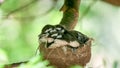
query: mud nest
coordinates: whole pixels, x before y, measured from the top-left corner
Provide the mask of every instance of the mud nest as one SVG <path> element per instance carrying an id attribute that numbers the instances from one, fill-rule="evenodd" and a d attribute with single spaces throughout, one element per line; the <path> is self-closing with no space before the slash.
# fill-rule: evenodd
<path id="1" fill-rule="evenodd" d="M 72 51 L 71 48 L 63 46 L 56 48 L 53 49 L 47 48 L 44 46 L 46 44 L 42 43 L 40 45 L 40 49 L 38 50 L 42 53 L 43 53 L 44 58 L 45 60 L 49 60 L 50 61 L 50 65 L 56 66 L 54 67 L 57 68 L 68 68 L 73 65 L 79 65 L 84 67 L 90 60 L 91 56 L 91 44 L 92 40 L 90 38 L 83 47 L 79 47 L 78 50 L 77 48 L 75 52 Z M 66 48 L 66 51 L 62 49 L 65 48 Z"/>

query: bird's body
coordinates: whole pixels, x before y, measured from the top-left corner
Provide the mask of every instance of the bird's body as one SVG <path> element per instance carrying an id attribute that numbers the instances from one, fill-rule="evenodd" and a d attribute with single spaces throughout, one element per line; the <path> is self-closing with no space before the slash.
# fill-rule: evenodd
<path id="1" fill-rule="evenodd" d="M 56 26 L 50 25 L 46 25 L 42 30 L 41 35 L 40 33 L 39 38 L 40 42 L 45 42 L 48 44 L 46 46 L 49 48 L 54 48 L 62 46 L 67 46 L 72 48 L 73 49 L 77 49 L 77 48 L 82 46 L 82 45 L 86 43 L 86 41 L 90 40 L 89 39 L 87 36 L 77 31 L 73 30 L 70 31 L 65 29 L 63 26 L 59 25 L 54 25 Z"/>

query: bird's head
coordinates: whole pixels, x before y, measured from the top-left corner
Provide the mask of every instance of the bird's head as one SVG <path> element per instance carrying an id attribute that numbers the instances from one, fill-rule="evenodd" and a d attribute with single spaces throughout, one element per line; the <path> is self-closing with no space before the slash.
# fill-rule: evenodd
<path id="1" fill-rule="evenodd" d="M 53 25 L 55 26 L 51 25 L 45 25 L 42 30 L 41 34 L 39 34 L 39 40 L 42 42 L 48 42 L 46 41 L 51 42 L 55 39 L 63 38 L 62 37 L 62 36 L 65 32 L 66 31 L 64 27 L 60 25 Z"/>

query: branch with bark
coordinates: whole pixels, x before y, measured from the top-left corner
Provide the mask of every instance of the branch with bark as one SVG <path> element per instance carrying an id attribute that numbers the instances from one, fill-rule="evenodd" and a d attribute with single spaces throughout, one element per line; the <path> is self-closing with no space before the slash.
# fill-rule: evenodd
<path id="1" fill-rule="evenodd" d="M 74 28 L 76 25 L 78 20 L 79 14 L 79 10 L 80 0 L 65 0 L 64 3 L 64 4 L 60 10 L 61 11 L 63 11 L 63 17 L 60 23 L 62 25 L 66 27 L 66 29 L 70 29 L 68 30 L 74 29 Z"/>
<path id="2" fill-rule="evenodd" d="M 120 0 L 102 0 L 104 1 L 115 6 L 120 6 Z"/>

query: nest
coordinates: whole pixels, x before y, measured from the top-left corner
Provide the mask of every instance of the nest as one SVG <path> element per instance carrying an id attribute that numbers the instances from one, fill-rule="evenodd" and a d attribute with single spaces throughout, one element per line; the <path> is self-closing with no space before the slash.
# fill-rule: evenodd
<path id="1" fill-rule="evenodd" d="M 90 39 L 86 42 L 87 43 L 83 45 L 85 46 L 80 47 L 77 49 L 76 50 L 74 53 L 71 49 L 71 48 L 63 46 L 52 49 L 50 48 L 46 48 L 44 43 L 42 43 L 41 42 L 40 47 L 39 51 L 42 52 L 45 60 L 49 60 L 50 61 L 50 65 L 52 65 L 56 67 L 57 68 L 68 68 L 73 65 L 79 65 L 84 67 L 90 60 L 91 56 L 91 44 L 92 40 Z M 66 49 L 66 51 L 62 49 L 65 47 Z"/>

